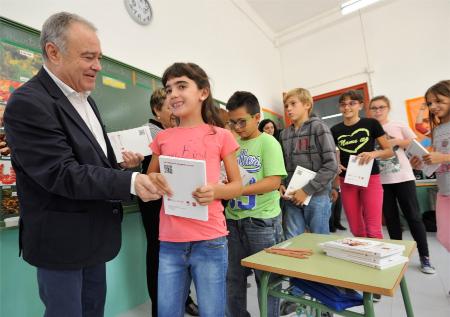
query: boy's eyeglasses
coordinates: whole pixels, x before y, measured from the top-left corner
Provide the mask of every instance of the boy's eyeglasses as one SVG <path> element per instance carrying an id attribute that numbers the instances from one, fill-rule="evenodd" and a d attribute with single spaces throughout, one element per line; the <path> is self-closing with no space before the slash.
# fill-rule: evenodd
<path id="1" fill-rule="evenodd" d="M 361 102 L 354 100 L 352 100 L 348 102 L 342 102 L 338 105 L 343 108 L 348 105 L 349 106 L 353 106 L 361 104 L 359 103 Z"/>
<path id="2" fill-rule="evenodd" d="M 389 107 L 386 106 L 381 106 L 377 107 L 371 107 L 369 108 L 372 112 L 383 111 L 387 108 Z"/>
<path id="3" fill-rule="evenodd" d="M 255 116 L 251 115 L 245 118 L 238 119 L 237 121 L 231 120 L 228 121 L 228 124 L 231 129 L 241 128 L 245 128 L 248 120 L 253 117 Z"/>

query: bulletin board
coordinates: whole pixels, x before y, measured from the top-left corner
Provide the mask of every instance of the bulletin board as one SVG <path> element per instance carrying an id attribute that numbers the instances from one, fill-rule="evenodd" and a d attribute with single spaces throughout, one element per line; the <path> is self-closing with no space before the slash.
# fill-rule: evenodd
<path id="1" fill-rule="evenodd" d="M 417 139 L 424 147 L 429 148 L 431 147 L 431 140 L 429 120 L 429 114 L 428 109 L 425 105 L 425 101 L 424 97 L 415 97 L 417 98 L 407 99 L 405 102 L 406 111 L 408 119 L 409 125 L 416 134 L 417 135 Z M 421 111 L 422 113 L 423 121 L 422 125 L 424 129 L 429 131 L 424 133 L 417 130 L 416 121 Z"/>

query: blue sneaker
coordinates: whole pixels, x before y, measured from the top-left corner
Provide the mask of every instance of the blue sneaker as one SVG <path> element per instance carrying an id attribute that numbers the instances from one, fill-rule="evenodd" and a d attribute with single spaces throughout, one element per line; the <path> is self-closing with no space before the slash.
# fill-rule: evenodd
<path id="1" fill-rule="evenodd" d="M 421 272 L 425 273 L 426 274 L 435 274 L 436 272 L 435 267 L 431 265 L 429 258 L 430 257 L 422 256 L 420 258 L 421 266 L 420 268 Z"/>

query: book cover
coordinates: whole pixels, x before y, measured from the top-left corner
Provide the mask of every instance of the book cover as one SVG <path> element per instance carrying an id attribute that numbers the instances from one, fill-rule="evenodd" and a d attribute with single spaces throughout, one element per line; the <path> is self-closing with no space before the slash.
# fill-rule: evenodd
<path id="1" fill-rule="evenodd" d="M 112 146 L 115 155 L 118 163 L 123 162 L 122 153 L 124 151 L 130 151 L 135 153 L 139 153 L 145 156 L 151 155 L 150 145 L 152 141 L 151 133 L 149 126 L 145 125 L 140 127 L 121 131 L 111 132 L 107 134 Z"/>
<path id="2" fill-rule="evenodd" d="M 440 164 L 438 164 L 428 165 L 424 163 L 422 157 L 427 154 L 429 154 L 429 151 L 418 142 L 417 140 L 413 139 L 405 151 L 406 156 L 410 159 L 414 156 L 416 156 L 420 158 L 422 162 L 421 170 L 429 177 L 430 176 L 439 168 Z"/>
<path id="3" fill-rule="evenodd" d="M 350 155 L 349 161 L 347 167 L 344 182 L 348 184 L 351 184 L 364 187 L 367 187 L 369 181 L 374 160 L 371 160 L 369 163 L 361 165 L 359 163 L 359 158 L 354 155 Z"/>
<path id="4" fill-rule="evenodd" d="M 163 199 L 165 214 L 205 221 L 208 221 L 208 206 L 201 206 L 192 195 L 196 188 L 206 185 L 206 162 L 203 160 L 198 160 L 181 158 L 159 155 L 160 171 L 164 176 L 173 192 L 171 197 L 164 195 Z"/>
<path id="5" fill-rule="evenodd" d="M 391 255 L 383 257 L 373 256 L 374 255 L 359 253 L 351 252 L 340 249 L 323 248 L 324 252 L 328 254 L 330 254 L 329 253 L 338 255 L 346 258 L 350 258 L 371 263 L 373 263 L 383 265 L 392 262 L 392 259 L 394 259 L 398 257 L 398 256 L 402 256 L 403 251 L 400 251 Z"/>
<path id="6" fill-rule="evenodd" d="M 291 197 L 293 192 L 297 190 L 302 188 L 309 183 L 310 180 L 314 179 L 317 173 L 315 172 L 300 166 L 297 166 L 289 183 L 284 196 Z M 308 205 L 310 201 L 312 196 L 310 194 L 305 200 L 302 205 Z"/>
<path id="7" fill-rule="evenodd" d="M 347 257 L 335 252 L 326 252 L 327 256 L 329 256 L 343 260 L 362 265 L 374 268 L 381 270 L 385 269 L 401 264 L 408 262 L 408 258 L 403 256 L 398 256 L 390 258 L 384 264 L 380 264 L 368 261 L 361 260 L 353 257 Z"/>
<path id="8" fill-rule="evenodd" d="M 254 178 L 252 174 L 248 172 L 242 167 L 238 165 L 241 178 L 242 182 L 242 185 L 245 186 L 249 184 Z M 226 171 L 223 161 L 221 162 L 220 177 L 220 182 L 224 184 L 228 183 Z"/>
<path id="9" fill-rule="evenodd" d="M 322 248 L 331 249 L 339 249 L 344 250 L 350 252 L 358 253 L 370 256 L 379 257 L 384 257 L 399 253 L 404 251 L 405 247 L 403 245 L 388 243 L 382 241 L 361 239 L 362 238 L 345 238 L 339 240 L 333 241 L 329 241 L 319 244 Z"/>

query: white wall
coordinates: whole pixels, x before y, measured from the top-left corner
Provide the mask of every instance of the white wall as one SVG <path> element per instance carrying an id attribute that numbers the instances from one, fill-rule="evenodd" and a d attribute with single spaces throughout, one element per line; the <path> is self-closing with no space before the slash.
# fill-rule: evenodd
<path id="1" fill-rule="evenodd" d="M 393 106 L 391 117 L 397 120 L 407 121 L 404 104 L 404 100 L 423 95 L 427 88 L 439 80 L 450 78 L 450 0 L 386 0 L 378 4 L 361 11 L 361 16 L 357 13 L 335 19 L 333 23 L 319 27 L 313 32 L 306 33 L 289 42 L 282 44 L 280 50 L 282 65 L 284 90 L 302 86 L 311 89 L 313 96 L 363 82 L 370 82 L 370 96 L 385 94 L 391 99 Z"/>
<path id="2" fill-rule="evenodd" d="M 259 99 L 262 106 L 281 112 L 281 70 L 278 50 L 273 45 L 255 25 L 248 20 L 230 0 L 151 0 L 154 18 L 150 25 L 144 27 L 137 24 L 127 15 L 123 0 L 27 0 L 22 1 L 12 0 L 0 0 L 0 15 L 40 30 L 44 21 L 49 15 L 62 10 L 76 13 L 93 22 L 98 29 L 103 51 L 105 55 L 160 76 L 169 65 L 177 61 L 189 61 L 197 63 L 207 72 L 211 79 L 214 97 L 225 102 L 235 90 L 247 90 L 253 92 Z"/>

